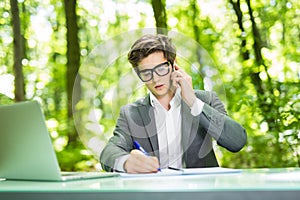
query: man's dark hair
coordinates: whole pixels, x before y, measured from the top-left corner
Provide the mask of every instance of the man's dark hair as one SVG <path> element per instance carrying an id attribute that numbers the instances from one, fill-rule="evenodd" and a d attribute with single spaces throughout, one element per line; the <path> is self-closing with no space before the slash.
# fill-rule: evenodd
<path id="1" fill-rule="evenodd" d="M 134 43 L 131 48 L 128 54 L 128 59 L 132 66 L 135 68 L 138 66 L 142 59 L 146 58 L 149 55 L 155 52 L 163 52 L 165 58 L 173 65 L 174 61 L 176 57 L 176 49 L 169 38 L 167 36 L 159 34 L 155 35 L 148 34 L 143 36 Z"/>

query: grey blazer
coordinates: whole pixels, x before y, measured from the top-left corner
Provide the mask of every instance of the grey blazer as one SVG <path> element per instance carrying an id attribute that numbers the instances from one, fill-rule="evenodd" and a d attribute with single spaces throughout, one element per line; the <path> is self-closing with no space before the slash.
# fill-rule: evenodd
<path id="1" fill-rule="evenodd" d="M 247 137 L 245 129 L 238 123 L 229 117 L 227 115 L 223 104 L 215 93 L 201 90 L 195 90 L 195 95 L 205 103 L 201 114 L 195 117 L 190 113 L 190 109 L 184 101 L 182 101 L 182 136 L 183 160 L 187 168 L 200 167 L 210 167 L 219 166 L 212 146 L 212 137 L 216 140 L 218 144 L 232 152 L 237 152 L 242 149 L 246 142 Z M 146 151 L 159 158 L 159 151 L 156 126 L 154 116 L 154 109 L 150 104 L 149 94 L 145 97 L 135 102 L 122 107 L 120 113 L 113 135 L 101 153 L 100 158 L 100 162 L 104 170 L 108 171 L 112 171 L 116 159 L 123 155 L 127 155 L 133 148 L 133 140 L 137 140 Z"/>

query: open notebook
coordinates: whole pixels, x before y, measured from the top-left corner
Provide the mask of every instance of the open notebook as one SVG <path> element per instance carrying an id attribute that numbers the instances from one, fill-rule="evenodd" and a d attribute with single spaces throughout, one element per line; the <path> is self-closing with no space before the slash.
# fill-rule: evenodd
<path id="1" fill-rule="evenodd" d="M 30 101 L 1 106 L 0 107 L 0 178 L 19 180 L 31 180 L 54 181 L 64 181 L 80 179 L 95 178 L 117 176 L 117 173 L 101 172 L 61 172 L 60 169 L 45 122 L 44 116 L 38 102 L 34 101 Z"/>
<path id="2" fill-rule="evenodd" d="M 242 171 L 239 169 L 226 168 L 218 167 L 198 168 L 183 168 L 179 169 L 168 167 L 170 168 L 162 169 L 160 171 L 156 173 L 138 174 L 119 173 L 121 177 L 129 177 L 127 178 L 136 177 L 144 177 L 142 178 L 149 177 L 156 177 L 165 176 L 192 175 L 203 175 L 222 174 L 226 174 L 230 173 L 231 174 L 235 173 L 239 173 Z"/>

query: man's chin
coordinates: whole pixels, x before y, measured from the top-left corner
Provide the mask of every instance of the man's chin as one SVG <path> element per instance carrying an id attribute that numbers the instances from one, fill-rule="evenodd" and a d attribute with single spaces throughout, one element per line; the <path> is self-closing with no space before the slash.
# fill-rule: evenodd
<path id="1" fill-rule="evenodd" d="M 151 92 L 157 97 L 161 97 L 172 94 L 177 90 L 171 89 L 170 88 L 166 90 L 155 90 L 155 92 Z"/>

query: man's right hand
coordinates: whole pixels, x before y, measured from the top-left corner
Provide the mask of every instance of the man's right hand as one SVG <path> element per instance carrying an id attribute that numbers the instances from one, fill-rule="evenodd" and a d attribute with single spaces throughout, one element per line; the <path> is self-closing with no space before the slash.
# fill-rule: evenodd
<path id="1" fill-rule="evenodd" d="M 131 151 L 130 154 L 129 158 L 125 161 L 124 166 L 125 171 L 128 173 L 153 173 L 158 172 L 159 166 L 159 162 L 157 157 L 149 156 L 144 155 L 141 151 L 135 149 Z"/>

